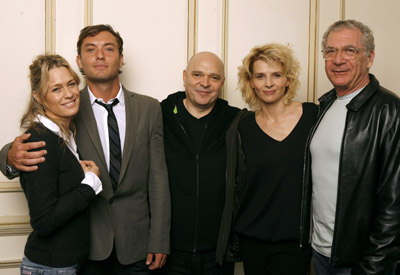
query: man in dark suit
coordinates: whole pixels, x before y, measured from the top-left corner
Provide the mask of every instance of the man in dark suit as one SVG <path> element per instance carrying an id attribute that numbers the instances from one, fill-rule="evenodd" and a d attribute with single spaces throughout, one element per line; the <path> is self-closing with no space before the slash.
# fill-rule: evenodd
<path id="1" fill-rule="evenodd" d="M 162 267 L 169 252 L 170 208 L 170 198 L 163 140 L 162 114 L 158 101 L 152 98 L 127 91 L 119 82 L 120 69 L 123 65 L 123 39 L 108 25 L 85 26 L 81 31 L 77 45 L 78 50 L 77 63 L 88 84 L 81 92 L 81 103 L 79 112 L 75 119 L 77 130 L 76 140 L 81 159 L 92 159 L 99 167 L 103 190 L 90 206 L 91 212 L 91 246 L 89 258 L 83 265 L 79 274 L 150 274 L 151 270 Z M 44 142 L 30 143 L 22 143 L 30 136 L 22 135 L 3 148 L 0 154 L 0 169 L 7 177 L 12 177 L 12 166 L 17 170 L 30 171 L 37 169 L 35 164 L 45 161 L 45 151 L 27 152 L 32 149 L 43 147 Z M 112 113 L 115 129 L 110 128 L 109 117 Z M 116 136 L 118 141 L 116 147 L 114 141 Z"/>

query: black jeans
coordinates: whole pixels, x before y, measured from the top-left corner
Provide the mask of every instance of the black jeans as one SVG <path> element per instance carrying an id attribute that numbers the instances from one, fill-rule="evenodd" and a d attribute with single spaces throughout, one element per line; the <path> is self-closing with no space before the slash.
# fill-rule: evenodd
<path id="1" fill-rule="evenodd" d="M 239 242 L 240 250 L 243 260 L 244 271 L 246 275 L 272 275 L 276 274 L 283 275 L 307 275 L 310 267 L 311 253 L 311 247 L 309 246 L 300 248 L 300 241 L 289 241 L 274 243 L 269 243 L 239 235 Z"/>
<path id="2" fill-rule="evenodd" d="M 216 264 L 215 251 L 195 253 L 172 250 L 170 255 L 168 256 L 165 267 L 156 274 L 173 275 L 234 275 L 234 263 L 227 263 L 222 266 Z"/>

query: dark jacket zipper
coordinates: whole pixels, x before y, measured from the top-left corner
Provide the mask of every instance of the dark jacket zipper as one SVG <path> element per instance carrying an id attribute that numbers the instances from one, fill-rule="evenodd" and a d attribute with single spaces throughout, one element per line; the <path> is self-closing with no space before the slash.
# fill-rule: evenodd
<path id="1" fill-rule="evenodd" d="M 200 165 L 199 158 L 200 152 L 205 135 L 205 133 L 208 127 L 208 120 L 206 124 L 205 124 L 203 133 L 198 151 L 195 156 L 196 166 L 196 186 L 195 207 L 195 220 L 194 237 L 193 250 L 193 254 L 197 254 L 197 248 L 196 250 L 197 245 L 197 241 L 198 223 L 198 206 L 199 188 L 200 180 L 199 176 L 200 170 L 199 172 Z M 185 135 L 192 145 L 193 149 L 195 147 L 194 146 L 186 131 L 184 127 L 176 116 L 175 117 L 178 123 Z"/>

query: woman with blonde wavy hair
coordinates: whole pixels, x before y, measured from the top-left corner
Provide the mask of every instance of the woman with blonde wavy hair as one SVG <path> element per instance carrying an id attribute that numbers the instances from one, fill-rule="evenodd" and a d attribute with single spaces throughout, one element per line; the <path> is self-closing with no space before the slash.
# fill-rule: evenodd
<path id="1" fill-rule="evenodd" d="M 21 126 L 30 136 L 26 142 L 39 141 L 45 141 L 46 159 L 43 163 L 38 164 L 38 169 L 31 172 L 21 172 L 20 177 L 21 184 L 28 202 L 31 226 L 33 230 L 29 236 L 27 241 L 21 266 L 21 274 L 76 274 L 78 265 L 87 257 L 89 246 L 89 213 L 87 207 L 89 202 L 103 189 L 99 177 L 99 169 L 93 161 L 79 161 L 74 135 L 73 119 L 79 109 L 80 97 L 79 86 L 79 78 L 65 59 L 58 55 L 39 55 L 30 66 L 31 98 L 26 112 L 21 121 Z"/>
<path id="2" fill-rule="evenodd" d="M 235 119 L 227 135 L 228 159 L 235 159 L 236 165 L 227 176 L 236 186 L 236 203 L 233 209 L 233 232 L 238 236 L 238 246 L 243 262 L 245 275 L 275 274 L 300 275 L 307 274 L 310 265 L 311 251 L 310 247 L 300 247 L 300 212 L 302 195 L 303 163 L 306 140 L 310 130 L 316 120 L 318 109 L 314 103 L 303 103 L 293 100 L 300 86 L 299 79 L 300 70 L 298 61 L 294 57 L 292 50 L 288 46 L 272 43 L 253 48 L 243 60 L 243 64 L 239 68 L 239 84 L 243 99 L 254 111 L 242 110 Z"/>

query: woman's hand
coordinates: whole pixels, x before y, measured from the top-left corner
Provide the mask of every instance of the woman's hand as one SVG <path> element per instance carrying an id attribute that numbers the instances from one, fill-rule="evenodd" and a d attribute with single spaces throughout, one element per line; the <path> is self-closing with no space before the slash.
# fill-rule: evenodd
<path id="1" fill-rule="evenodd" d="M 82 168 L 84 172 L 92 172 L 96 174 L 99 178 L 100 174 L 99 169 L 97 165 L 93 161 L 89 160 L 80 160 L 80 163 Z"/>

